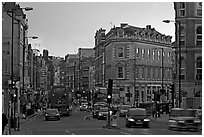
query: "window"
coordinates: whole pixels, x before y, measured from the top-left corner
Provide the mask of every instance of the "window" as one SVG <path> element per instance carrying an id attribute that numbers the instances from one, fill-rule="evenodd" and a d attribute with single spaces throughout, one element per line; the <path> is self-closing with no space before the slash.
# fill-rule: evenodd
<path id="1" fill-rule="evenodd" d="M 139 78 L 139 67 L 137 65 L 136 70 L 136 78 Z"/>
<path id="2" fill-rule="evenodd" d="M 118 66 L 118 78 L 124 78 L 124 67 L 120 66 L 119 68 Z"/>
<path id="3" fill-rule="evenodd" d="M 180 77 L 181 79 L 185 79 L 186 69 L 186 65 L 185 60 L 182 56 L 181 58 L 181 65 L 180 69 L 181 67 L 181 72 Z"/>
<path id="4" fill-rule="evenodd" d="M 152 57 L 151 56 L 150 53 L 150 49 L 148 49 L 147 54 L 148 54 L 148 58 Z"/>
<path id="5" fill-rule="evenodd" d="M 145 54 L 145 49 L 142 49 L 142 57 L 144 60 Z"/>
<path id="6" fill-rule="evenodd" d="M 180 6 L 179 13 L 180 16 L 185 16 L 185 11 L 186 13 L 185 7 L 186 9 L 185 2 L 180 2 Z"/>
<path id="7" fill-rule="evenodd" d="M 180 39 L 180 45 L 185 45 L 185 40 L 186 42 L 185 37 L 185 26 L 181 26 L 180 29 L 180 36 L 181 34 Z"/>
<path id="8" fill-rule="evenodd" d="M 151 77 L 151 68 L 149 67 L 147 67 L 147 78 L 150 79 Z"/>
<path id="9" fill-rule="evenodd" d="M 196 10 L 196 16 L 201 16 L 202 18 L 202 2 L 195 2 L 196 6 L 195 4 L 196 8 L 195 7 Z"/>
<path id="10" fill-rule="evenodd" d="M 139 58 L 139 48 L 137 48 L 136 53 L 136 57 Z"/>
<path id="11" fill-rule="evenodd" d="M 142 79 L 146 78 L 145 77 L 145 67 L 143 65 L 142 70 Z"/>
<path id="12" fill-rule="evenodd" d="M 161 56 L 161 51 L 158 51 L 158 60 L 160 60 Z"/>
<path id="13" fill-rule="evenodd" d="M 198 80 L 202 80 L 202 58 L 200 57 L 199 56 L 196 60 L 196 79 Z"/>
<path id="14" fill-rule="evenodd" d="M 155 59 L 155 50 L 153 50 L 152 53 L 153 57 L 152 55 L 154 61 Z"/>
<path id="15" fill-rule="evenodd" d="M 161 77 L 161 68 L 158 68 L 158 78 L 160 81 Z"/>
<path id="16" fill-rule="evenodd" d="M 123 58 L 124 56 L 124 48 L 122 47 L 118 47 L 118 56 L 119 58 Z"/>
<path id="17" fill-rule="evenodd" d="M 153 79 L 156 79 L 156 68 L 154 66 L 152 69 Z"/>
<path id="18" fill-rule="evenodd" d="M 196 45 L 197 45 L 201 46 L 202 44 L 202 26 L 198 26 L 196 30 L 196 36 L 197 34 L 196 39 Z"/>

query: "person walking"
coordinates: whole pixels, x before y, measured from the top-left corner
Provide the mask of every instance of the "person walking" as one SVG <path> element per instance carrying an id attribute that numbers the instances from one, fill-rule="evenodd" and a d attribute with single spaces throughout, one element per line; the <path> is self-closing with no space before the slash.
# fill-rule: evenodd
<path id="1" fill-rule="evenodd" d="M 8 123 L 8 119 L 6 115 L 3 113 L 2 114 L 2 136 L 4 133 L 5 128 Z"/>

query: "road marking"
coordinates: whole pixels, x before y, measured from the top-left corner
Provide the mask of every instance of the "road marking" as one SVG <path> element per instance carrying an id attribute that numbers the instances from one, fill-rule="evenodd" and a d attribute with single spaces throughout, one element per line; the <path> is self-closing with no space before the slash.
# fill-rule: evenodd
<path id="1" fill-rule="evenodd" d="M 121 134 L 130 135 L 131 135 L 131 134 L 124 132 L 120 132 Z"/>
<path id="2" fill-rule="evenodd" d="M 77 135 L 67 130 L 64 131 L 73 135 Z"/>

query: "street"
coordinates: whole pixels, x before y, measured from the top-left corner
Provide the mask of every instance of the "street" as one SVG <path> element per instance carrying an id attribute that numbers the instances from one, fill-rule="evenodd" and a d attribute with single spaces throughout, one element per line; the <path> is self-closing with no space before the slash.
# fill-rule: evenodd
<path id="1" fill-rule="evenodd" d="M 24 134 L 29 135 L 200 135 L 203 133 L 200 131 L 178 131 L 170 130 L 168 129 L 166 121 L 161 121 L 153 119 L 151 121 L 150 128 L 137 127 L 135 128 L 129 128 L 125 127 L 125 118 L 123 117 L 119 117 L 117 123 L 118 129 L 110 129 L 104 128 L 102 127 L 106 125 L 106 120 L 88 119 L 84 119 L 85 117 L 90 115 L 90 112 L 83 111 L 79 111 L 76 107 L 73 111 L 72 115 L 69 117 L 61 117 L 61 121 L 44 121 L 44 117 L 42 113 L 39 114 L 30 120 L 23 123 L 22 122 L 21 128 L 24 132 L 20 131 Z M 19 131 L 15 131 L 16 133 Z"/>

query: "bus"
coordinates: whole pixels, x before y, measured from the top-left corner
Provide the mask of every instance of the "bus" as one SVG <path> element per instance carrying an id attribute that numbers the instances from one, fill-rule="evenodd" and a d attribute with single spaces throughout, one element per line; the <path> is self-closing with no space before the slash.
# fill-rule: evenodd
<path id="1" fill-rule="evenodd" d="M 58 109 L 58 110 L 61 116 L 62 115 L 70 116 L 72 112 L 72 99 L 71 88 L 67 88 L 66 86 L 52 86 L 52 87 L 49 93 L 49 106 L 50 108 L 54 108 Z"/>

